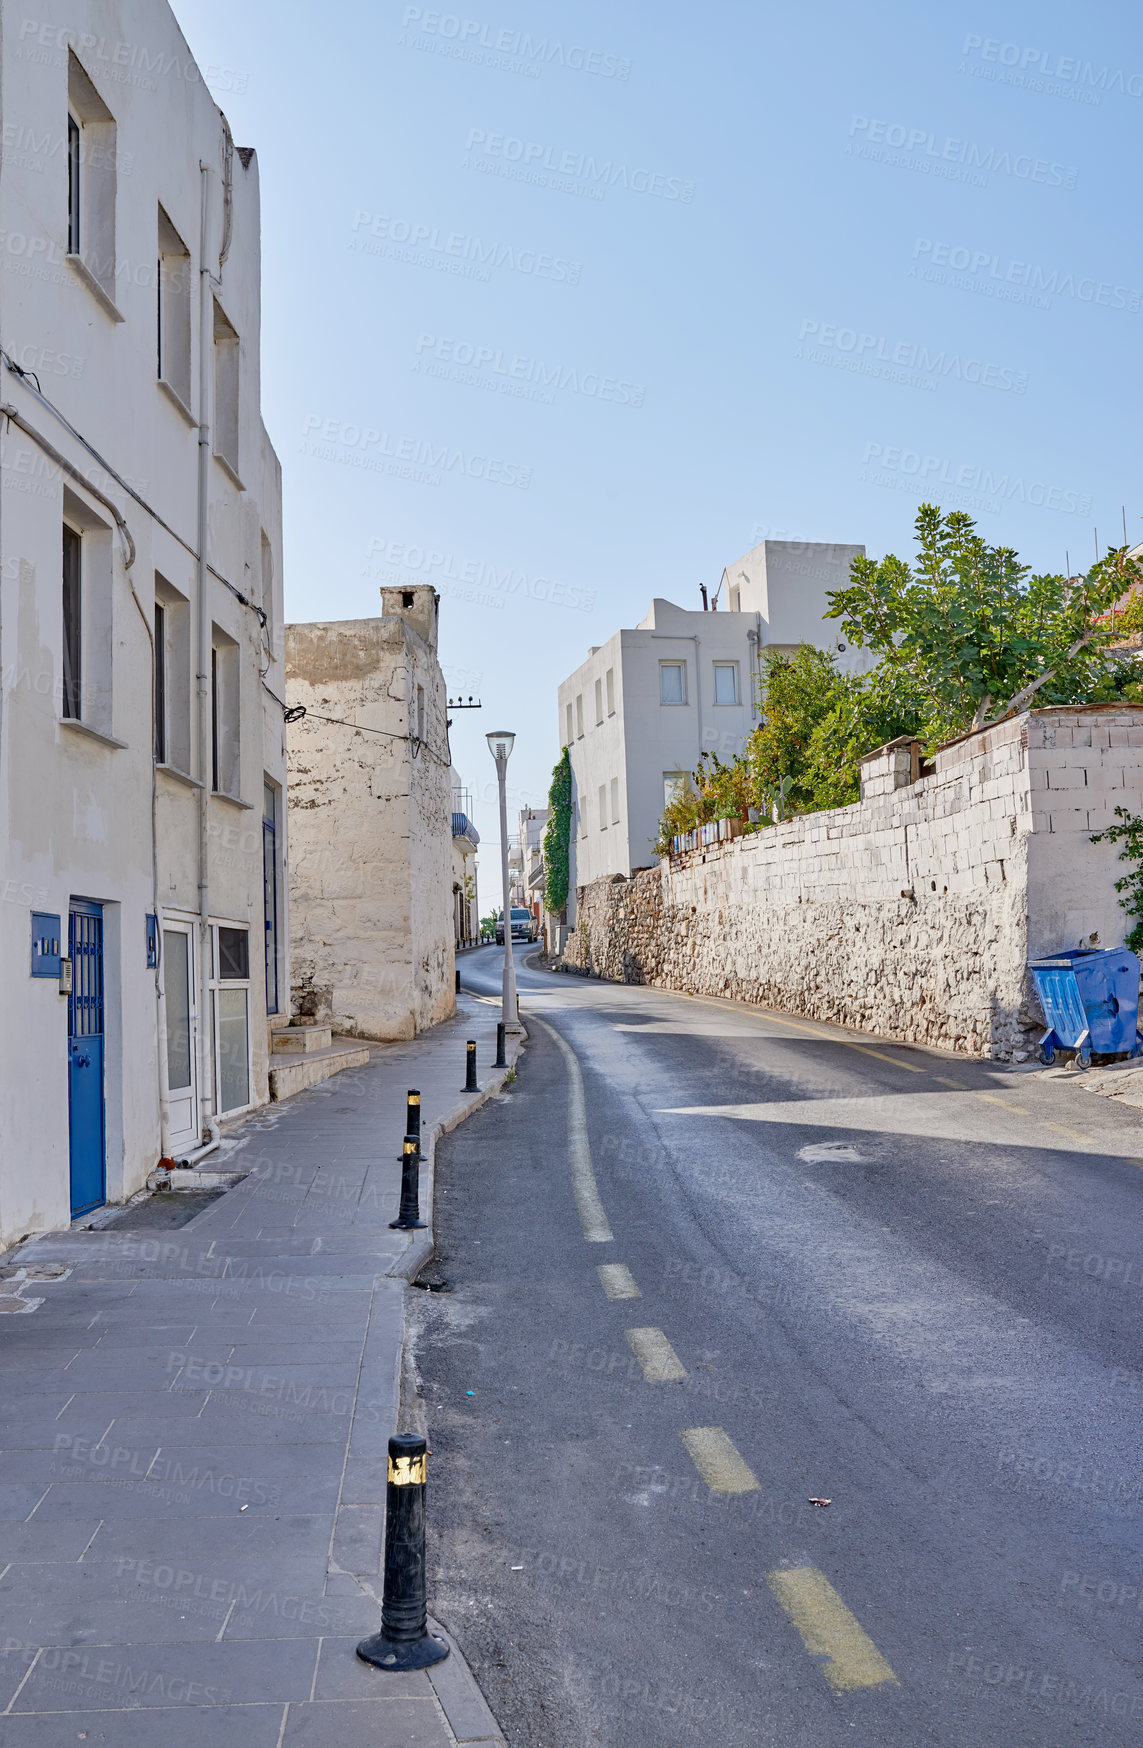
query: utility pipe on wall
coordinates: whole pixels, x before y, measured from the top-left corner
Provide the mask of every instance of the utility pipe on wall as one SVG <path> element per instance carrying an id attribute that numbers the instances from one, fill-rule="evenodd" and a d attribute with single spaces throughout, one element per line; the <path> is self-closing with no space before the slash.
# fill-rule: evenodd
<path id="1" fill-rule="evenodd" d="M 212 286 L 207 257 L 209 225 L 210 167 L 200 160 L 200 266 L 198 479 L 197 484 L 197 621 L 196 659 L 199 765 L 199 952 L 198 1093 L 201 1116 L 217 1145 L 217 1126 L 213 1117 L 213 1088 L 209 1042 L 211 959 L 209 866 L 210 799 L 212 784 L 211 699 L 211 649 L 207 559 L 209 470 L 211 439 L 211 364 L 213 352 Z"/>

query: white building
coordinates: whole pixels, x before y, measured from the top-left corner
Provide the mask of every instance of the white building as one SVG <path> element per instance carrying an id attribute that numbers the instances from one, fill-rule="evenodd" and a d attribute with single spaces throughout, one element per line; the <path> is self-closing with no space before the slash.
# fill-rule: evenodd
<path id="1" fill-rule="evenodd" d="M 543 849 L 544 831 L 551 812 L 550 808 L 526 807 L 519 812 L 516 852 L 518 869 L 512 902 L 532 910 L 538 925 L 542 922 L 542 904 L 544 888 Z"/>
<path id="2" fill-rule="evenodd" d="M 477 863 L 477 850 L 480 842 L 479 833 L 472 821 L 472 798 L 454 767 L 450 772 L 454 926 L 455 946 L 460 948 L 475 944 L 479 938 L 480 929 Z"/>
<path id="3" fill-rule="evenodd" d="M 237 149 L 163 0 L 50 0 L 36 9 L 0 0 L 0 112 L 5 146 L 0 201 L 0 400 L 4 416 L 0 473 L 0 823 L 4 839 L 0 913 L 0 1245 L 133 1194 L 162 1157 L 194 1152 L 222 1117 L 266 1100 L 267 1020 L 289 988 L 285 947 L 281 497 L 279 464 L 260 420 L 260 189 L 253 151 Z"/>
<path id="4" fill-rule="evenodd" d="M 306 712 L 289 726 L 289 779 L 292 1003 L 295 1013 L 345 1037 L 376 1040 L 408 1039 L 455 1012 L 451 797 L 445 684 L 437 657 L 439 597 L 430 585 L 383 589 L 380 618 L 289 625 L 285 651 L 289 704 Z"/>
<path id="5" fill-rule="evenodd" d="M 708 751 L 726 761 L 742 750 L 757 721 L 757 680 L 762 652 L 772 649 L 791 651 L 806 642 L 834 650 L 841 666 L 855 671 L 868 665 L 865 651 L 847 649 L 834 621 L 824 620 L 828 593 L 848 585 L 852 559 L 865 553 L 863 546 L 766 541 L 726 568 L 715 596 L 715 611 L 687 610 L 655 597 L 643 622 L 590 649 L 588 659 L 558 688 L 559 734 L 570 751 L 574 805 L 568 921 L 573 920 L 575 888 L 611 873 L 627 874 L 654 861 L 658 822 L 669 795 Z"/>

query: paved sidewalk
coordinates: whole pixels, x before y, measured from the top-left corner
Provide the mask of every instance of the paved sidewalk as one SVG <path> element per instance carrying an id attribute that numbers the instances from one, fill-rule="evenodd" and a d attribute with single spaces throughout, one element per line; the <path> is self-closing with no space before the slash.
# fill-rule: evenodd
<path id="1" fill-rule="evenodd" d="M 492 1068 L 498 1006 L 464 995 L 457 1019 L 408 1044 L 376 1047 L 372 1062 L 241 1121 L 206 1166 L 248 1167 L 249 1176 L 179 1229 L 140 1226 L 139 1217 L 179 1215 L 163 1197 L 104 1227 L 35 1238 L 0 1260 L 0 1358 L 0 1748 L 62 1748 L 81 1740 L 117 1748 L 326 1748 L 449 1748 L 457 1742 L 500 1742 L 496 1727 L 457 1651 L 429 1674 L 385 1675 L 355 1658 L 355 1642 L 378 1629 L 386 1444 L 399 1416 L 404 1281 L 425 1239 L 389 1230 L 396 1215 L 407 1087 L 421 1088 L 425 1152 L 435 1131 L 453 1126 L 505 1078 Z M 463 1094 L 466 1037 L 477 1038 L 481 1097 Z M 421 1215 L 431 1210 L 431 1161 L 422 1168 Z"/>

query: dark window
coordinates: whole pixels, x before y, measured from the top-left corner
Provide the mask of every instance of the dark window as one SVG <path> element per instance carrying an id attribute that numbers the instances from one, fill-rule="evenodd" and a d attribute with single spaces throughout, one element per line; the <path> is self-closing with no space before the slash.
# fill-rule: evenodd
<path id="1" fill-rule="evenodd" d="M 65 718 L 79 719 L 81 714 L 81 537 L 76 531 L 64 524 L 63 533 L 62 593 L 63 649 L 63 676 L 62 713 Z"/>
<path id="2" fill-rule="evenodd" d="M 68 252 L 74 254 L 79 254 L 81 243 L 80 220 L 80 184 L 81 140 L 80 125 L 69 112 L 67 131 L 68 153 Z"/>
<path id="3" fill-rule="evenodd" d="M 212 648 L 211 657 L 211 734 L 212 756 L 212 790 L 216 792 L 220 789 L 220 716 L 221 704 L 219 680 L 219 664 L 217 648 Z"/>
<path id="4" fill-rule="evenodd" d="M 414 596 L 412 591 L 404 591 L 402 595 L 402 608 L 407 609 L 412 608 L 414 604 Z"/>
<path id="5" fill-rule="evenodd" d="M 166 613 L 161 603 L 156 601 L 154 611 L 154 749 L 156 762 L 162 764 L 167 762 L 166 651 Z"/>
<path id="6" fill-rule="evenodd" d="M 218 930 L 218 952 L 219 964 L 218 977 L 220 981 L 246 981 L 249 977 L 249 938 L 247 930 L 220 926 Z"/>

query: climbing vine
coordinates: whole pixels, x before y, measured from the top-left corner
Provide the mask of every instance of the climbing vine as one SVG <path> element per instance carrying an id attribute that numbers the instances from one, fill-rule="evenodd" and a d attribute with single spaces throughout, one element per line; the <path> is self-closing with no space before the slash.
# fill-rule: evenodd
<path id="1" fill-rule="evenodd" d="M 545 906 L 550 913 L 560 915 L 567 903 L 570 873 L 570 844 L 572 820 L 572 779 L 569 750 L 564 746 L 560 759 L 553 770 L 549 796 L 550 816 L 544 831 L 543 845 L 545 880 Z"/>
<path id="2" fill-rule="evenodd" d="M 1119 852 L 1119 859 L 1136 865 L 1115 883 L 1122 907 L 1134 921 L 1125 944 L 1134 952 L 1143 954 L 1143 817 L 1131 814 L 1123 807 L 1116 807 L 1115 812 L 1121 822 L 1091 836 L 1092 843 L 1103 841 L 1122 841 L 1123 845 Z"/>

